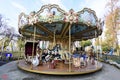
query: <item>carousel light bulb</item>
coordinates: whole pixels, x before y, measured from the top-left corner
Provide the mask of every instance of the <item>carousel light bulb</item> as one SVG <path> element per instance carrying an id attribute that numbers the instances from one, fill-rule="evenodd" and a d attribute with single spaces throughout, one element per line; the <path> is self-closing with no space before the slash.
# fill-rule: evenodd
<path id="1" fill-rule="evenodd" d="M 52 23 L 52 20 L 50 18 L 48 22 L 51 23 Z"/>

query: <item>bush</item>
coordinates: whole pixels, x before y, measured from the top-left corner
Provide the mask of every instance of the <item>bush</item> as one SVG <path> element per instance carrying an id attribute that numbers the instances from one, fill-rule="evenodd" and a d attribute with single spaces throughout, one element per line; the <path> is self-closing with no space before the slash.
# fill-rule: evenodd
<path id="1" fill-rule="evenodd" d="M 81 42 L 81 46 L 84 47 L 92 45 L 91 41 L 89 40 L 85 41 L 83 41 Z"/>

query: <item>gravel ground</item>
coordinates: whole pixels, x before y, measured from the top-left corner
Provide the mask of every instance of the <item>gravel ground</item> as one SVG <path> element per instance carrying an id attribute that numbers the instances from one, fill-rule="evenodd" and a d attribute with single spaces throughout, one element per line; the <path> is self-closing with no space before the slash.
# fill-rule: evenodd
<path id="1" fill-rule="evenodd" d="M 83 75 L 67 76 L 59 76 L 47 75 L 39 74 L 31 73 L 21 70 L 17 68 L 17 64 L 16 63 L 18 62 L 14 61 L 9 63 L 8 63 L 2 66 L 0 66 L 0 80 L 120 80 L 120 70 L 113 66 L 108 64 L 103 63 L 103 69 L 100 71 L 94 73 Z"/>

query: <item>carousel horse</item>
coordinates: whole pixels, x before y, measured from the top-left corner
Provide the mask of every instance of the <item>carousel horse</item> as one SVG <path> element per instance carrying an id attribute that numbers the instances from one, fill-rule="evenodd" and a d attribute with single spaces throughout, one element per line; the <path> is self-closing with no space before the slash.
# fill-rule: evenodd
<path id="1" fill-rule="evenodd" d="M 48 50 L 48 54 L 45 58 L 46 61 L 50 60 L 51 58 L 57 60 L 61 60 L 61 55 L 59 54 L 61 49 L 61 48 L 59 44 L 56 44 L 53 48 L 52 50 Z"/>
<path id="2" fill-rule="evenodd" d="M 67 51 L 65 51 L 64 56 L 65 60 L 65 64 L 69 64 L 69 59 L 73 58 L 72 57 L 72 55 Z M 70 62 L 72 63 L 71 60 Z"/>
<path id="3" fill-rule="evenodd" d="M 38 66 L 39 64 L 39 60 L 37 54 L 32 60 L 33 67 L 34 66 Z"/>
<path id="4" fill-rule="evenodd" d="M 52 57 L 51 54 L 49 54 L 45 57 L 45 61 L 49 61 L 51 58 Z"/>
<path id="5" fill-rule="evenodd" d="M 57 51 L 58 53 L 61 49 L 61 48 L 60 44 L 56 44 L 53 48 L 52 51 Z"/>
<path id="6" fill-rule="evenodd" d="M 32 64 L 34 65 L 32 66 L 38 66 L 40 61 L 40 55 L 39 54 L 35 54 L 37 55 L 33 57 L 28 55 L 27 54 L 26 62 Z"/>

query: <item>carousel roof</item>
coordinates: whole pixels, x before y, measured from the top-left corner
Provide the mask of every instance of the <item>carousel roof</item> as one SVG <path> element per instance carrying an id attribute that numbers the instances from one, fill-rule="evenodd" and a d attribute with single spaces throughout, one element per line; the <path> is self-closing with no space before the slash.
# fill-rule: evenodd
<path id="1" fill-rule="evenodd" d="M 35 34 L 36 39 L 49 40 L 53 40 L 54 36 L 54 34 L 56 35 L 56 39 L 68 39 L 69 35 L 69 25 L 71 28 L 71 39 L 74 40 L 84 40 L 94 38 L 96 33 L 96 37 L 100 35 L 101 35 L 102 31 L 102 27 L 103 25 L 101 21 L 97 18 L 95 11 L 94 11 L 89 8 L 84 8 L 83 10 L 76 12 L 75 13 L 73 9 L 68 10 L 70 11 L 68 12 L 67 12 L 60 8 L 58 5 L 54 4 L 50 4 L 42 6 L 40 10 L 36 12 L 34 11 L 27 15 L 23 13 L 20 14 L 19 17 L 18 25 L 20 34 L 28 38 L 31 38 L 34 34 L 34 28 L 36 28 L 36 36 Z"/>

